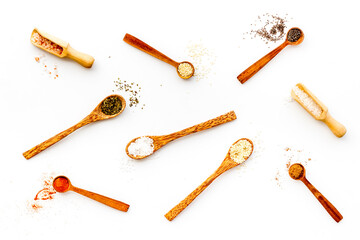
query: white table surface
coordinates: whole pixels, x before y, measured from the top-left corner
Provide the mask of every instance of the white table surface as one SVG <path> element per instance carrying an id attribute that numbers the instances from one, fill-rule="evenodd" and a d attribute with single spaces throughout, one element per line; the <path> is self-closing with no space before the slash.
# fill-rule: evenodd
<path id="1" fill-rule="evenodd" d="M 266 239 L 357 239 L 360 209 L 359 170 L 359 123 L 360 81 L 358 72 L 359 54 L 358 7 L 355 1 L 208 1 L 154 1 L 1 1 L 0 6 L 1 37 L 0 78 L 0 97 L 2 108 L 0 129 L 1 157 L 0 179 L 2 191 L 0 201 L 0 239 L 6 239 L 131 239 Z M 127 107 L 121 115 L 114 119 L 86 126 L 28 161 L 22 156 L 23 152 L 81 120 L 106 96 L 115 88 L 113 81 L 119 79 L 140 84 L 142 89 L 140 102 L 146 104 L 144 109 Z M 243 33 L 249 31 L 257 16 L 266 13 L 278 14 L 289 19 L 287 27 L 298 26 L 305 32 L 305 41 L 297 47 L 289 46 L 243 86 L 236 78 L 238 74 L 281 42 L 265 44 L 259 39 L 243 39 Z M 122 40 L 125 33 L 131 33 L 178 61 L 190 59 L 186 47 L 192 43 L 200 43 L 216 57 L 211 72 L 204 79 L 181 80 L 172 67 L 128 45 Z M 167 134 L 213 118 L 232 110 L 236 112 L 238 119 L 218 127 L 177 140 L 141 162 L 127 158 L 124 148 L 131 139 L 138 136 Z M 243 136 L 254 140 L 255 152 L 245 164 L 222 175 L 174 220 L 170 223 L 163 215 L 206 179 L 220 164 L 232 143 Z M 115 210 L 74 193 L 58 194 L 40 210 L 32 211 L 28 205 L 42 185 L 42 177 L 64 174 L 69 177 L 74 185 L 118 199 L 131 205 L 127 213 Z M 327 105 L 331 114 L 348 128 L 347 134 L 339 140 L 322 122 L 316 121 L 290 97 L 290 90 L 297 82 L 302 82 L 321 100 Z M 86 69 L 71 60 L 57 58 L 33 46 L 29 40 L 31 31 L 35 26 L 71 43 L 74 48 L 94 56 L 95 62 L 91 69 Z M 340 224 L 334 221 L 301 182 L 294 181 L 287 176 L 286 165 L 290 157 L 293 162 L 305 160 L 308 179 L 334 204 L 344 217 Z M 33 58 L 44 54 L 48 65 L 58 65 L 59 79 L 52 79 Z"/>

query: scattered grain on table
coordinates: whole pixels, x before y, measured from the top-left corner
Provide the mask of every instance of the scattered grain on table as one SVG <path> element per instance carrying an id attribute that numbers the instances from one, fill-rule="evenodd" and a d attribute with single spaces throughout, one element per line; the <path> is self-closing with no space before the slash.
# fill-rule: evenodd
<path id="1" fill-rule="evenodd" d="M 119 77 L 118 79 L 114 81 L 115 89 L 112 90 L 112 92 L 121 92 L 123 97 L 126 98 L 128 103 L 129 107 L 138 107 L 138 104 L 143 110 L 145 106 L 145 104 L 140 104 L 140 98 L 141 100 L 140 94 L 142 89 L 141 88 L 138 83 L 132 82 L 128 82 L 125 80 L 121 80 Z"/>

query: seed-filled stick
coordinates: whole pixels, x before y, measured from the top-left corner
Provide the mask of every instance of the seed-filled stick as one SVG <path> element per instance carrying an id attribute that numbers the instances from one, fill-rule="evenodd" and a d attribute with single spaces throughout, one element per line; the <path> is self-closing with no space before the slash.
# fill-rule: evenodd
<path id="1" fill-rule="evenodd" d="M 177 69 L 178 76 L 184 79 L 188 79 L 194 75 L 195 69 L 193 65 L 189 62 L 185 61 L 181 62 L 177 62 L 157 50 L 139 39 L 127 33 L 124 37 L 124 41 L 130 45 L 154 57 L 171 65 Z"/>
<path id="2" fill-rule="evenodd" d="M 31 35 L 31 43 L 36 46 L 44 50 L 61 58 L 67 57 L 77 62 L 83 66 L 87 68 L 91 68 L 94 61 L 93 57 L 87 54 L 78 51 L 71 47 L 70 44 L 62 40 L 36 28 L 35 28 Z"/>
<path id="3" fill-rule="evenodd" d="M 259 71 L 261 69 L 271 60 L 282 50 L 287 46 L 290 45 L 296 45 L 300 44 L 303 40 L 304 39 L 304 35 L 302 31 L 298 28 L 291 28 L 288 32 L 286 38 L 286 40 L 278 47 L 260 59 L 244 71 L 237 77 L 239 81 L 243 84 Z"/>
<path id="4" fill-rule="evenodd" d="M 110 95 L 100 102 L 92 112 L 77 124 L 63 131 L 40 144 L 27 151 L 22 154 L 27 159 L 29 159 L 61 140 L 76 130 L 86 125 L 97 121 L 109 119 L 117 116 L 122 113 L 126 106 L 126 101 L 122 96 L 118 95 Z"/>
<path id="5" fill-rule="evenodd" d="M 232 111 L 222 115 L 215 118 L 199 124 L 193 126 L 170 134 L 158 136 L 144 136 L 135 138 L 130 141 L 127 145 L 125 150 L 128 156 L 134 159 L 139 160 L 149 156 L 170 142 L 193 133 L 194 133 L 209 129 L 217 126 L 234 120 L 237 118 L 235 113 L 236 112 Z"/>
<path id="6" fill-rule="evenodd" d="M 302 84 L 299 83 L 292 89 L 291 94 L 292 98 L 296 100 L 307 112 L 317 120 L 324 122 L 329 128 L 333 133 L 336 136 L 340 138 L 345 135 L 347 130 L 342 124 L 337 121 L 329 114 L 328 109 L 313 93 Z"/>
<path id="7" fill-rule="evenodd" d="M 292 165 L 291 165 L 289 169 L 289 176 L 295 180 L 299 180 L 303 182 L 317 199 L 336 222 L 342 221 L 343 217 L 339 211 L 312 185 L 307 179 L 305 173 L 305 168 L 302 164 L 296 163 Z"/>
<path id="8" fill-rule="evenodd" d="M 212 183 L 215 179 L 223 173 L 230 169 L 239 165 L 245 161 L 249 158 L 253 151 L 253 144 L 251 140 L 243 138 L 236 141 L 230 148 L 225 158 L 217 170 L 209 177 L 198 187 L 183 200 L 177 205 L 168 212 L 165 216 L 170 222 L 187 207 L 192 201 Z"/>

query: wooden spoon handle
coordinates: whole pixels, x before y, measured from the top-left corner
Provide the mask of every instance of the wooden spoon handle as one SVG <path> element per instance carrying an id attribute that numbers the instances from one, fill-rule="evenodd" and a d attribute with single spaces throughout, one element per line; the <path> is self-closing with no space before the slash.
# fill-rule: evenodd
<path id="1" fill-rule="evenodd" d="M 343 217 L 339 211 L 320 193 L 306 178 L 301 179 L 304 183 L 318 200 L 323 206 L 326 210 L 332 217 L 336 222 L 342 221 Z"/>
<path id="2" fill-rule="evenodd" d="M 87 54 L 80 52 L 76 50 L 69 45 L 67 49 L 67 58 L 68 56 L 71 60 L 72 59 L 77 62 L 83 66 L 87 68 L 91 68 L 95 59 L 91 56 Z"/>
<path id="3" fill-rule="evenodd" d="M 179 63 L 173 60 L 149 45 L 137 38 L 127 33 L 124 38 L 123 40 L 130 45 L 149 54 L 154 57 L 158 58 L 158 59 L 163 61 L 177 68 L 177 67 L 179 64 Z"/>
<path id="4" fill-rule="evenodd" d="M 27 159 L 29 159 L 46 149 L 64 138 L 76 130 L 92 122 L 98 120 L 88 116 L 80 122 L 73 126 L 65 130 L 45 141 L 41 143 L 27 151 L 23 153 L 23 156 Z"/>
<path id="5" fill-rule="evenodd" d="M 187 135 L 205 130 L 211 128 L 215 127 L 222 124 L 235 120 L 237 117 L 234 111 L 232 111 L 227 113 L 210 120 L 207 121 L 193 126 L 174 133 L 164 136 L 163 136 L 166 141 L 166 143 L 174 140 Z"/>
<path id="6" fill-rule="evenodd" d="M 335 135 L 340 138 L 345 135 L 347 130 L 346 129 L 342 124 L 337 121 L 328 113 L 325 119 L 323 120 L 324 122 L 334 134 Z"/>
<path id="7" fill-rule="evenodd" d="M 243 84 L 261 69 L 271 60 L 282 50 L 288 45 L 287 41 L 286 41 L 280 45 L 280 46 L 273 50 L 263 57 L 256 62 L 244 71 L 237 77 L 239 81 Z"/>
<path id="8" fill-rule="evenodd" d="M 114 199 L 95 193 L 79 188 L 73 186 L 69 189 L 80 194 L 87 197 L 106 205 L 121 211 L 127 212 L 129 207 L 129 205 L 120 201 Z"/>
<path id="9" fill-rule="evenodd" d="M 211 184 L 220 174 L 216 173 L 213 174 L 209 177 L 199 186 L 183 200 L 169 211 L 169 212 L 165 214 L 165 216 L 170 222 L 187 207 L 193 200 Z"/>
<path id="10" fill-rule="evenodd" d="M 216 171 L 211 175 L 199 186 L 183 200 L 169 211 L 165 216 L 170 222 L 187 207 L 198 195 L 202 192 L 219 176 L 226 171 L 238 165 L 238 164 L 232 161 L 232 160 L 228 161 L 226 158 L 224 161 Z"/>

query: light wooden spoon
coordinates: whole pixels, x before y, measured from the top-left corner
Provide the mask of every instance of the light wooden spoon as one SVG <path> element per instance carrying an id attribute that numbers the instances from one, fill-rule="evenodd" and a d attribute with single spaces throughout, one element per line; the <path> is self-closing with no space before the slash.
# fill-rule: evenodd
<path id="1" fill-rule="evenodd" d="M 87 68 L 91 68 L 94 61 L 93 57 L 87 54 L 78 51 L 71 47 L 70 44 L 64 41 L 45 32 L 39 30 L 39 29 L 35 28 L 32 33 L 31 36 L 31 43 L 37 47 L 38 47 L 44 50 L 61 58 L 67 57 L 73 60 L 74 60 L 83 66 Z M 49 50 L 33 41 L 33 35 L 36 33 L 47 39 L 61 47 L 63 50 L 61 54 L 58 54 L 57 52 Z"/>
<path id="2" fill-rule="evenodd" d="M 235 113 L 236 112 L 232 111 L 228 113 L 207 121 L 193 126 L 171 134 L 158 136 L 144 136 L 150 138 L 153 140 L 153 151 L 151 154 L 142 156 L 138 155 L 132 155 L 130 154 L 128 149 L 131 144 L 141 137 L 138 137 L 131 140 L 127 145 L 125 150 L 127 155 L 131 158 L 138 160 L 139 160 L 151 155 L 165 145 L 172 141 L 190 134 L 205 130 L 234 120 L 237 118 Z"/>
<path id="3" fill-rule="evenodd" d="M 302 31 L 298 28 L 291 28 L 288 32 L 286 38 L 286 40 L 278 47 L 260 59 L 244 71 L 237 77 L 239 81 L 243 84 L 259 71 L 261 69 L 271 60 L 282 50 L 287 46 L 290 45 L 296 45 L 300 44 L 303 40 L 304 39 L 304 35 Z M 301 36 L 298 40 L 293 42 L 288 40 L 289 32 L 294 30 L 297 29 L 301 31 Z"/>
<path id="4" fill-rule="evenodd" d="M 308 188 L 331 216 L 336 222 L 342 221 L 343 217 L 339 211 L 318 191 L 306 178 L 305 173 L 305 167 L 301 164 L 297 163 L 292 165 L 291 165 L 289 169 L 289 173 L 290 177 L 296 180 L 301 180 Z M 295 168 L 302 169 L 301 173 L 299 174 L 292 174 Z"/>
<path id="5" fill-rule="evenodd" d="M 124 41 L 130 45 L 136 48 L 149 54 L 150 55 L 175 67 L 179 76 L 180 77 L 184 79 L 188 79 L 194 75 L 195 69 L 193 65 L 189 62 L 185 61 L 181 62 L 177 62 L 173 60 L 167 56 L 157 50 L 139 39 L 127 33 L 124 37 Z M 192 72 L 188 74 L 184 75 L 181 75 L 179 69 L 180 64 L 190 64 L 188 65 L 192 67 Z"/>
<path id="6" fill-rule="evenodd" d="M 340 138 L 341 137 L 345 135 L 347 130 L 346 129 L 342 124 L 337 121 L 329 114 L 328 109 L 313 93 L 302 84 L 299 82 L 296 86 L 301 90 L 305 92 L 322 110 L 321 114 L 318 116 L 314 115 L 304 104 L 301 100 L 296 94 L 292 88 L 291 94 L 292 98 L 296 100 L 307 112 L 317 120 L 324 122 L 329 128 L 333 133 L 336 136 Z"/>
<path id="7" fill-rule="evenodd" d="M 122 96 L 118 95 L 110 95 L 100 102 L 92 112 L 77 124 L 47 140 L 42 143 L 23 153 L 23 155 L 27 160 L 44 150 L 61 140 L 76 130 L 90 123 L 102 120 L 113 118 L 117 116 L 123 112 L 126 106 L 126 102 L 124 98 Z M 101 105 L 105 99 L 109 98 L 112 97 L 118 97 L 121 101 L 122 106 L 120 111 L 117 113 L 112 115 L 108 115 L 104 114 L 101 110 Z"/>
<path id="8" fill-rule="evenodd" d="M 244 138 L 237 140 L 232 146 L 236 144 L 241 141 L 245 141 L 250 144 L 251 148 L 252 149 L 243 149 L 243 151 L 245 151 L 252 150 L 241 160 L 243 161 L 238 162 L 235 160 L 231 158 L 231 147 L 229 150 L 225 158 L 217 170 L 209 177 L 198 187 L 183 200 L 177 205 L 168 212 L 165 216 L 170 222 L 187 207 L 198 195 L 202 192 L 219 176 L 226 171 L 234 167 L 239 165 L 243 162 L 249 158 L 252 153 L 253 149 L 253 144 L 251 140 Z"/>
<path id="9" fill-rule="evenodd" d="M 68 178 L 64 176 L 57 176 L 53 181 L 53 186 L 56 191 L 59 192 L 63 193 L 69 191 L 73 191 L 77 193 L 104 204 L 118 210 L 126 212 L 128 211 L 129 205 L 120 201 L 111 198 L 95 193 L 89 191 L 73 186 Z"/>

